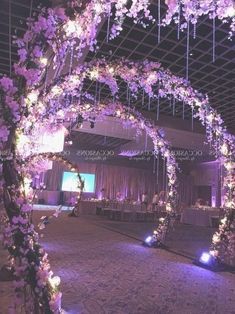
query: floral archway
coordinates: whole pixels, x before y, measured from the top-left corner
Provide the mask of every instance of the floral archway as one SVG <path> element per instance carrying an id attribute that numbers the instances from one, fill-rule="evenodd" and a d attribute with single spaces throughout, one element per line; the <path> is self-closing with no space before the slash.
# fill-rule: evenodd
<path id="1" fill-rule="evenodd" d="M 133 63 L 124 60 L 119 63 L 107 64 L 104 60 L 80 66 L 73 71 L 73 57 L 80 58 L 85 47 L 93 49 L 96 42 L 97 28 L 102 19 L 106 17 L 110 18 L 112 6 L 115 6 L 116 22 L 107 31 L 108 38 L 113 38 L 121 32 L 123 17 L 128 16 L 145 25 L 145 20 L 154 21 L 148 9 L 149 2 L 144 0 L 132 1 L 132 5 L 128 7 L 127 2 L 122 0 L 103 1 L 92 0 L 88 1 L 68 1 L 66 8 L 43 9 L 38 18 L 29 20 L 29 28 L 22 38 L 15 41 L 18 46 L 19 63 L 14 65 L 15 78 L 4 77 L 0 79 L 1 106 L 0 131 L 0 142 L 4 192 L 3 196 L 6 210 L 10 222 L 5 232 L 8 241 L 6 244 L 14 261 L 16 279 L 15 284 L 16 297 L 15 304 L 19 305 L 22 301 L 22 293 L 26 285 L 33 287 L 33 296 L 26 306 L 26 311 L 30 311 L 33 307 L 35 313 L 59 313 L 61 294 L 58 288 L 58 278 L 53 277 L 46 254 L 38 242 L 38 236 L 28 218 L 31 207 L 26 197 L 24 181 L 20 174 L 21 161 L 22 157 L 17 150 L 17 142 L 22 134 L 31 136 L 33 147 L 39 126 L 44 126 L 54 131 L 50 125 L 64 119 L 65 115 L 78 112 L 74 104 L 78 104 L 82 107 L 83 101 L 90 100 L 89 106 L 94 105 L 100 102 L 99 97 L 87 94 L 83 89 L 83 79 L 88 76 L 90 80 L 98 81 L 109 86 L 112 94 L 117 98 L 118 90 L 117 76 L 128 83 L 128 93 L 133 95 L 143 89 L 150 101 L 165 96 L 172 95 L 177 99 L 183 100 L 187 105 L 191 106 L 194 117 L 198 117 L 202 124 L 206 126 L 207 136 L 226 170 L 225 186 L 226 190 L 225 209 L 225 215 L 221 222 L 219 230 L 213 237 L 211 254 L 218 256 L 222 245 L 227 242 L 226 247 L 231 244 L 231 224 L 235 205 L 234 194 L 235 187 L 234 176 L 234 142 L 232 137 L 228 134 L 221 118 L 211 107 L 207 98 L 196 91 L 185 80 L 181 79 L 162 69 L 158 63 L 148 62 Z M 201 7 L 192 8 L 185 3 L 179 5 L 174 1 L 166 1 L 169 9 L 165 22 L 168 23 L 177 13 L 177 9 L 184 7 L 184 17 L 187 23 L 196 21 L 199 15 L 212 14 L 222 20 L 230 20 L 231 32 L 234 33 L 234 14 L 227 12 L 226 7 L 222 2 L 218 5 L 211 5 L 207 8 Z M 175 162 L 170 153 L 167 149 L 169 184 L 172 178 L 172 194 L 168 201 L 168 209 L 171 213 L 174 207 L 171 201 L 175 195 Z M 66 57 L 70 57 L 69 75 L 64 77 L 60 76 Z M 162 152 L 165 143 L 159 137 L 154 144 L 156 148 Z M 50 70 L 58 82 L 53 82 L 48 90 L 48 74 Z M 149 134 L 156 132 L 151 126 L 146 124 L 145 128 Z M 229 7 L 233 8 L 233 3 L 228 1 Z M 132 109 L 128 105 L 128 116 Z M 82 102 L 76 102 L 79 98 Z"/>
<path id="2" fill-rule="evenodd" d="M 119 96 L 119 80 L 126 82 L 128 98 L 127 105 L 129 111 L 134 105 L 130 101 L 130 94 L 134 100 L 140 95 L 144 94 L 147 99 L 149 105 L 154 101 L 159 102 L 160 97 L 166 97 L 173 96 L 175 100 L 181 101 L 192 109 L 192 118 L 198 118 L 202 125 L 205 127 L 207 140 L 215 154 L 216 157 L 224 167 L 225 171 L 224 185 L 225 193 L 225 198 L 223 206 L 225 209 L 225 217 L 221 220 L 219 229 L 214 235 L 212 239 L 212 247 L 210 252 L 214 257 L 219 257 L 221 250 L 234 254 L 232 225 L 235 202 L 235 193 L 234 178 L 235 174 L 234 163 L 235 146 L 233 136 L 229 134 L 220 115 L 211 107 L 208 97 L 193 89 L 187 81 L 174 75 L 169 71 L 163 69 L 159 63 L 146 61 L 134 62 L 122 59 L 117 61 L 109 62 L 102 60 L 93 61 L 78 67 L 69 74 L 58 78 L 43 92 L 34 94 L 34 98 L 42 104 L 41 108 L 42 116 L 49 121 L 62 116 L 61 108 L 66 112 L 72 112 L 77 110 L 74 107 L 74 99 L 78 101 L 80 107 L 85 100 L 89 99 L 90 105 L 96 107 L 100 100 L 100 93 L 98 88 L 93 96 L 83 90 L 84 80 L 88 79 L 97 83 L 105 85 L 110 89 L 110 94 L 113 98 L 118 100 Z M 64 104 L 63 99 L 69 99 L 69 95 L 71 99 Z M 54 111 L 48 111 L 48 108 L 54 107 Z"/>

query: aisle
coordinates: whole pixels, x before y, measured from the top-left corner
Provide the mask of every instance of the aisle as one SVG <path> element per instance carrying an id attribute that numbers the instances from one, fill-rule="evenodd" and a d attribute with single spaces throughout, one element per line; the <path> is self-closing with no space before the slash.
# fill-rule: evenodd
<path id="1" fill-rule="evenodd" d="M 114 231 L 109 230 L 94 220 L 83 218 L 68 218 L 66 213 L 62 213 L 58 218 L 48 225 L 44 232 L 43 244 L 48 252 L 54 273 L 62 278 L 63 307 L 68 314 L 222 314 L 234 314 L 235 303 L 234 299 L 235 287 L 235 275 L 228 273 L 215 273 L 193 266 L 189 260 L 162 250 L 144 248 L 138 241 Z M 10 283 L 0 283 L 0 314 L 7 314 L 7 303 L 11 301 Z M 0 261 L 2 266 L 6 255 L 0 250 Z M 46 211 L 34 213 L 35 221 Z M 226 299 L 221 298 L 222 294 Z"/>
<path id="2" fill-rule="evenodd" d="M 174 314 L 230 314 L 234 313 L 235 276 L 228 273 L 221 273 L 217 274 L 194 266 L 188 260 L 165 251 L 144 248 L 135 240 L 97 225 L 84 218 L 68 218 L 66 214 L 62 213 L 59 219 L 55 219 L 53 224 L 49 225 L 44 233 L 43 242 L 49 254 L 53 270 L 62 278 L 63 302 L 63 307 L 71 313 L 94 314 L 165 314 L 169 313 Z M 225 296 L 226 301 L 222 299 L 221 295 Z"/>

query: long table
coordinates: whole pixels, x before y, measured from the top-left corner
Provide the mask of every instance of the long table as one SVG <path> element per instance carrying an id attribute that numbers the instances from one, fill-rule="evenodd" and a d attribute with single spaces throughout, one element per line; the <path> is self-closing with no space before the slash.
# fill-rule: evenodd
<path id="1" fill-rule="evenodd" d="M 212 217 L 219 217 L 220 213 L 220 210 L 218 209 L 200 209 L 190 208 L 184 210 L 181 215 L 181 223 L 190 224 L 192 225 L 212 227 Z"/>

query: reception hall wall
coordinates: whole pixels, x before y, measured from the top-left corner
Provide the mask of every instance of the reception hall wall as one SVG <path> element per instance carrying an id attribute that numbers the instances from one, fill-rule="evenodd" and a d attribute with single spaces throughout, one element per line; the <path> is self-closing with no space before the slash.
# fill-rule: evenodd
<path id="1" fill-rule="evenodd" d="M 92 173 L 96 175 L 95 190 L 95 194 L 85 194 L 84 197 L 99 197 L 100 195 L 101 189 L 105 189 L 105 197 L 112 199 L 115 199 L 118 192 L 125 198 L 129 198 L 133 200 L 140 200 L 142 192 L 147 192 L 150 201 L 155 191 L 166 190 L 166 175 L 163 170 L 163 167 L 159 167 L 158 174 L 151 169 L 146 169 L 116 165 L 111 165 L 99 162 L 95 163 L 87 162 L 77 162 L 81 173 Z M 38 197 L 42 199 L 45 198 L 46 193 L 49 194 L 50 203 L 58 203 L 60 198 L 58 195 L 61 190 L 63 171 L 69 171 L 64 166 L 64 165 L 58 162 L 53 162 L 53 166 L 52 169 L 47 171 L 41 178 L 46 186 L 46 191 Z M 178 198 L 179 203 L 183 203 L 188 205 L 191 203 L 192 193 L 192 186 L 193 186 L 191 177 L 181 173 L 179 177 Z"/>

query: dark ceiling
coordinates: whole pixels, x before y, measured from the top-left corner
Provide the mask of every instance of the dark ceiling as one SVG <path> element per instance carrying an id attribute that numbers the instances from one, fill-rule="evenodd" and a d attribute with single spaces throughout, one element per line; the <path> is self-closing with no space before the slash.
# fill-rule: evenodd
<path id="1" fill-rule="evenodd" d="M 196 28 L 196 39 L 193 38 L 194 31 L 191 26 L 190 35 L 189 66 L 189 78 L 193 87 L 208 95 L 212 106 L 221 114 L 226 124 L 230 130 L 235 131 L 235 51 L 234 42 L 227 39 L 229 26 L 216 20 L 215 35 L 215 63 L 212 62 L 213 32 L 212 21 L 205 18 L 201 19 Z M 145 29 L 138 25 L 133 24 L 131 20 L 126 19 L 124 23 L 124 29 L 119 37 L 107 43 L 106 37 L 107 33 L 107 21 L 103 26 L 98 36 L 98 45 L 100 49 L 96 53 L 89 52 L 86 58 L 86 61 L 103 56 L 111 60 L 122 57 L 124 57 L 134 60 L 140 60 L 147 59 L 160 62 L 165 68 L 169 68 L 174 74 L 185 77 L 186 73 L 186 45 L 187 37 L 186 32 L 181 32 L 179 41 L 177 38 L 177 26 L 171 25 L 165 28 L 161 27 L 161 40 L 158 44 L 158 32 L 156 24 L 152 25 Z M 41 2 L 44 6 L 49 4 L 50 1 L 28 0 L 0 0 L 0 74 L 9 74 L 10 68 L 10 60 L 13 64 L 17 59 L 16 49 L 14 44 L 9 45 L 9 22 L 11 26 L 11 35 L 21 35 L 25 29 L 26 25 L 26 18 L 32 13 L 39 10 L 37 7 Z M 160 104 L 160 113 L 172 115 L 172 100 L 163 100 Z M 181 103 L 176 103 L 175 116 L 182 116 L 183 107 Z M 152 13 L 156 18 L 157 7 L 154 3 L 151 8 Z M 156 104 L 151 104 L 150 109 L 147 103 L 145 108 L 156 111 Z M 121 90 L 125 95 L 126 91 L 126 86 L 121 86 Z M 88 84 L 87 87 L 94 91 L 94 85 Z M 190 118 L 191 113 L 185 111 L 185 116 Z M 162 14 L 164 14 L 165 7 L 161 7 Z"/>

